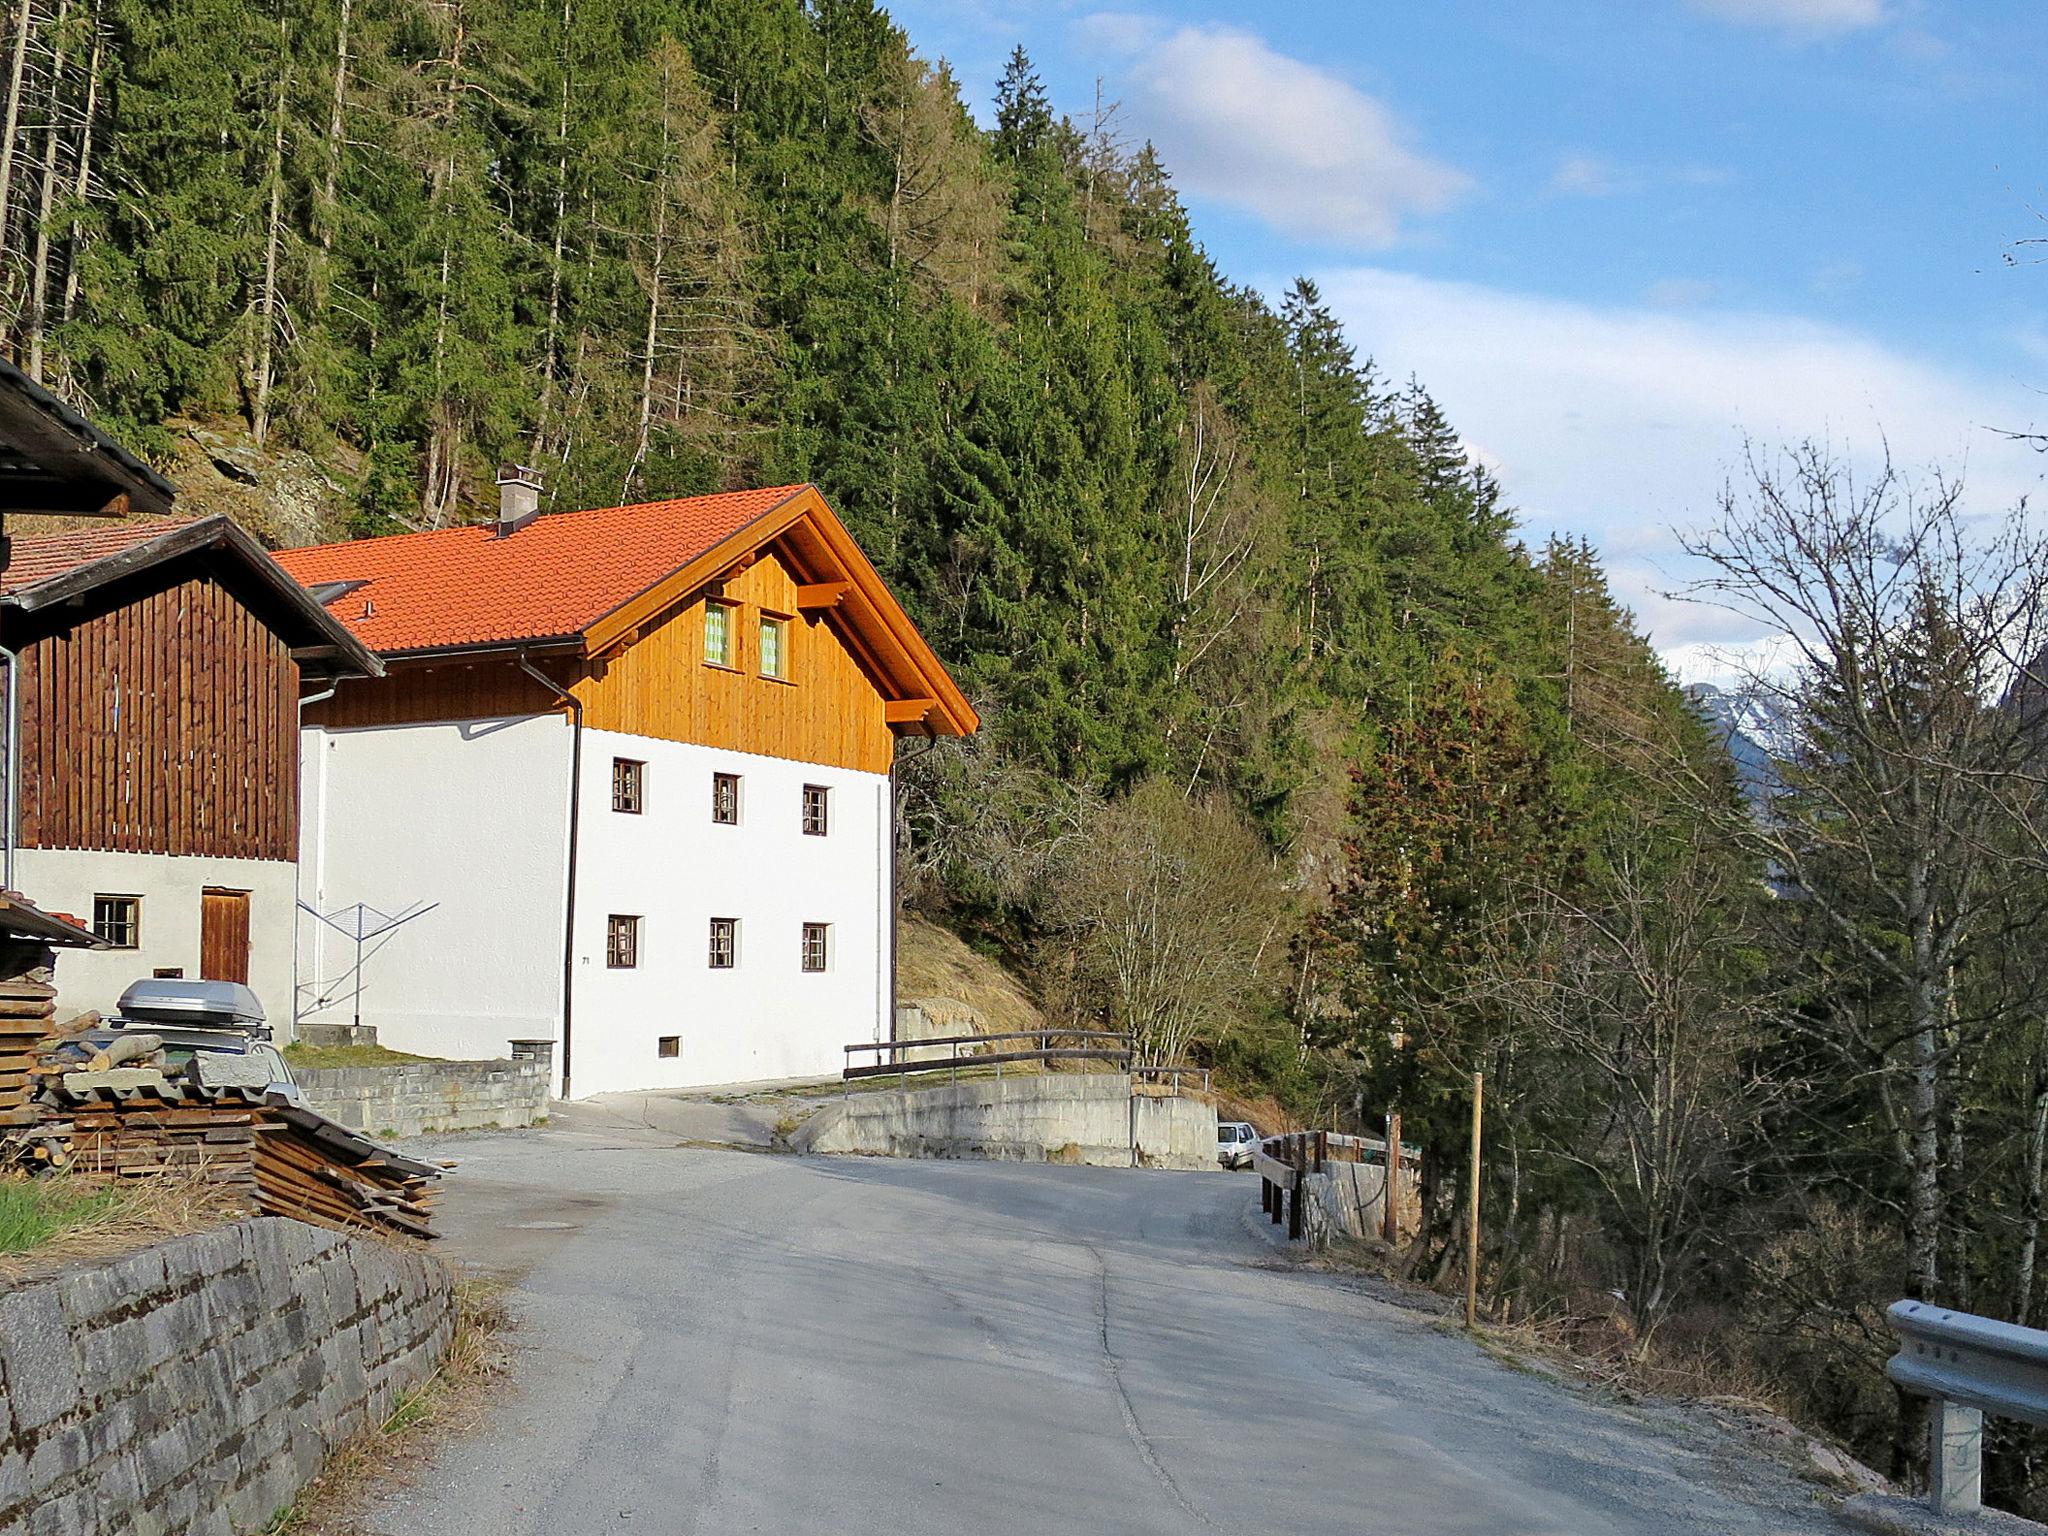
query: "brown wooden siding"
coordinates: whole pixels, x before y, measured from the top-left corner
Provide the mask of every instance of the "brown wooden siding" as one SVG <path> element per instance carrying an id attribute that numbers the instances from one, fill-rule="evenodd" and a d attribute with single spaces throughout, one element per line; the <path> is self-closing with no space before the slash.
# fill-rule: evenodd
<path id="1" fill-rule="evenodd" d="M 779 560 L 767 555 L 725 586 L 723 600 L 736 606 L 734 667 L 726 670 L 703 662 L 703 601 L 681 608 L 575 685 L 591 727 L 879 773 L 887 772 L 893 757 L 893 737 L 885 719 L 883 697 L 826 623 L 797 617 L 795 581 Z M 763 611 L 787 618 L 788 682 L 759 676 L 758 625 Z"/>
<path id="2" fill-rule="evenodd" d="M 797 616 L 795 579 L 771 554 L 725 585 L 723 600 L 736 606 L 734 669 L 715 668 L 703 663 L 703 601 L 686 604 L 603 661 L 571 663 L 536 655 L 535 664 L 577 694 L 589 727 L 879 773 L 888 772 L 894 749 L 881 694 L 826 623 Z M 471 662 L 395 664 L 385 678 L 345 681 L 333 700 L 307 709 L 308 723 L 354 727 L 537 714 L 562 706 L 509 659 L 489 658 Z M 759 677 L 758 622 L 763 611 L 788 617 L 789 682 Z"/>
<path id="3" fill-rule="evenodd" d="M 339 728 L 495 718 L 537 714 L 561 707 L 558 697 L 543 688 L 508 659 L 497 657 L 478 661 L 429 664 L 398 662 L 382 679 L 344 679 L 333 699 L 307 707 L 305 722 Z M 539 655 L 535 664 L 567 685 L 572 674 L 561 662 Z"/>
<path id="4" fill-rule="evenodd" d="M 296 855 L 298 673 L 285 643 L 212 578 L 195 577 L 99 612 L 89 611 L 68 629 L 22 646 L 22 846 L 292 860 Z"/>

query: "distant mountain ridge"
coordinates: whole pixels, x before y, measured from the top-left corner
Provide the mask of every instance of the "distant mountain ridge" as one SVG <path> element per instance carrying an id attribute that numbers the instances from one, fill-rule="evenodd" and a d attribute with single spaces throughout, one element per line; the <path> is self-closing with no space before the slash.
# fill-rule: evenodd
<path id="1" fill-rule="evenodd" d="M 1684 691 L 1722 742 L 1734 764 L 1745 798 L 1760 807 L 1780 783 L 1775 765 L 1793 752 L 1794 727 L 1780 701 L 1763 690 L 1732 688 L 1704 681 L 1687 685 Z"/>

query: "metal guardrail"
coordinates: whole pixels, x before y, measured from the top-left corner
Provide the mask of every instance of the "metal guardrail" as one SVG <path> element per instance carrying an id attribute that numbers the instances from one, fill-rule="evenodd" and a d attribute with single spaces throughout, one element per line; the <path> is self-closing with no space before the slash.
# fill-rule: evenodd
<path id="1" fill-rule="evenodd" d="M 1931 1440 L 1929 1494 L 1934 1510 L 1945 1515 L 1974 1513 L 1981 1509 L 1982 1423 L 1984 1413 L 2048 1426 L 2048 1333 L 1904 1299 L 1890 1307 L 1886 1320 L 1901 1339 L 1902 1349 L 1887 1363 L 1887 1376 L 1904 1390 L 1935 1400 L 1935 1420 Z"/>

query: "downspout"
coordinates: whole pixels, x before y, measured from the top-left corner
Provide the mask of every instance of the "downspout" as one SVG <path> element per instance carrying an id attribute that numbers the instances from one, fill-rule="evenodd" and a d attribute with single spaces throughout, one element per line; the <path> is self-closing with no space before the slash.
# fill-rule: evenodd
<path id="1" fill-rule="evenodd" d="M 569 708 L 572 722 L 571 778 L 568 803 L 567 882 L 564 916 L 562 1003 L 560 1054 L 561 1099 L 571 1098 L 572 1008 L 575 959 L 574 934 L 578 857 L 582 742 L 584 727 L 584 708 L 579 698 L 532 665 L 523 649 L 515 656 L 519 668 L 554 694 Z"/>
<path id="2" fill-rule="evenodd" d="M 306 843 L 303 799 L 301 795 L 299 809 L 298 847 L 294 849 L 295 895 L 292 960 L 291 1036 L 298 1039 L 302 1011 L 301 954 L 300 932 L 304 921 L 303 878 L 303 853 Z M 307 706 L 331 699 L 338 691 L 340 681 L 336 678 L 324 691 L 298 697 L 297 751 L 294 755 L 303 775 L 304 743 L 304 711 Z M 321 826 L 314 842 L 323 868 L 325 859 L 326 757 L 324 749 L 319 755 L 320 801 Z M 316 952 L 314 958 L 317 970 L 320 955 Z M 317 930 L 314 942 L 321 943 Z"/>
<path id="3" fill-rule="evenodd" d="M 887 1028 L 889 1041 L 895 1041 L 900 1000 L 898 955 L 900 946 L 901 908 L 899 875 L 900 809 L 898 797 L 898 770 L 902 765 L 926 754 L 935 747 L 937 738 L 927 728 L 922 751 L 907 751 L 892 758 L 888 781 L 889 803 L 888 875 L 889 879 L 889 975 Z"/>
<path id="4" fill-rule="evenodd" d="M 4 870 L 0 870 L 0 884 L 9 892 L 17 891 L 15 876 L 16 852 L 18 841 L 20 756 L 19 741 L 19 700 L 18 679 L 20 656 L 15 650 L 0 646 L 0 658 L 4 658 L 7 671 L 5 708 L 6 712 L 4 846 Z"/>

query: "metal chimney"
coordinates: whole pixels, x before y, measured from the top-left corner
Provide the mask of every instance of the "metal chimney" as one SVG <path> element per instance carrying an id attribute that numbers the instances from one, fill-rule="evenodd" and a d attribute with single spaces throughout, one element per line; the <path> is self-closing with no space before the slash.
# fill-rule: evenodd
<path id="1" fill-rule="evenodd" d="M 497 479 L 500 495 L 500 507 L 495 531 L 497 537 L 504 537 L 516 531 L 538 515 L 541 486 L 539 472 L 532 467 L 514 464 L 501 465 Z"/>

